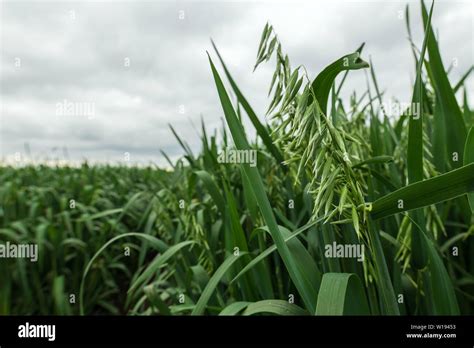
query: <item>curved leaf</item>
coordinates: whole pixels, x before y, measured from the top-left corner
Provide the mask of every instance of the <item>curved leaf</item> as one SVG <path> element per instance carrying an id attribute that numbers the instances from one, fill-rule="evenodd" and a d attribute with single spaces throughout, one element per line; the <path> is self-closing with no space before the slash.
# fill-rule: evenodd
<path id="1" fill-rule="evenodd" d="M 429 205 L 441 202 L 461 196 L 474 190 L 474 162 L 462 167 L 427 180 L 417 182 L 402 188 L 382 197 L 374 202 L 372 205 L 371 215 L 373 219 L 380 219 L 398 213 L 423 207 Z"/>
<path id="2" fill-rule="evenodd" d="M 84 300 L 83 302 L 84 294 L 84 286 L 85 280 L 90 269 L 94 262 L 103 251 L 110 245 L 114 242 L 120 239 L 132 236 L 142 238 L 151 243 L 157 250 L 161 252 L 165 251 L 168 247 L 165 243 L 158 239 L 152 236 L 142 233 L 131 232 L 119 235 L 111 239 L 100 248 L 94 255 L 88 263 L 85 269 L 81 280 L 79 301 L 80 303 L 80 314 L 84 316 Z"/>
<path id="3" fill-rule="evenodd" d="M 360 53 L 356 51 L 356 52 L 346 55 L 337 60 L 325 68 L 316 78 L 312 83 L 311 87 L 319 104 L 321 110 L 325 115 L 327 111 L 327 105 L 329 94 L 335 79 L 340 72 L 348 70 L 356 70 L 369 67 L 369 64 L 360 58 Z"/>
<path id="4" fill-rule="evenodd" d="M 251 269 L 257 264 L 263 260 L 273 252 L 277 249 L 276 245 L 272 245 L 262 252 L 257 256 L 250 262 L 232 279 L 231 284 L 241 277 L 244 274 Z M 307 224 L 300 228 L 284 239 L 285 242 L 288 242 L 308 229 L 313 226 L 322 221 L 325 217 L 316 220 L 311 222 Z M 265 226 L 261 228 L 268 231 L 268 228 Z"/>
<path id="5" fill-rule="evenodd" d="M 194 315 L 202 315 L 208 302 L 215 290 L 219 282 L 224 275 L 239 258 L 248 253 L 240 252 L 238 256 L 231 254 L 218 268 L 210 279 L 208 283 L 202 293 L 191 314 Z"/>
<path id="6" fill-rule="evenodd" d="M 149 278 L 152 277 L 155 272 L 173 256 L 180 250 L 186 246 L 197 243 L 194 241 L 185 241 L 172 246 L 166 250 L 163 254 L 157 256 L 148 266 L 143 272 L 134 282 L 130 287 L 128 291 L 130 293 L 132 293 Z"/>
<path id="7" fill-rule="evenodd" d="M 323 277 L 319 293 L 316 311 L 316 315 L 370 315 L 367 299 L 359 277 L 355 274 L 341 273 L 326 273 Z"/>
<path id="8" fill-rule="evenodd" d="M 308 315 L 308 312 L 296 305 L 283 300 L 265 300 L 249 304 L 246 309 L 243 313 L 243 315 L 251 315 L 263 313 L 268 313 L 280 315 L 292 315 L 301 316 Z"/>

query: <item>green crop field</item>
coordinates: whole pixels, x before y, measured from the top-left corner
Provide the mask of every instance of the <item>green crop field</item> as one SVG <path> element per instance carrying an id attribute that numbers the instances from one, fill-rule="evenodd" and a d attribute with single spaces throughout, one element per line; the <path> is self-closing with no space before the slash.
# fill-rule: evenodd
<path id="1" fill-rule="evenodd" d="M 186 155 L 176 161 L 169 160 L 169 168 L 100 165 L 62 166 L 30 165 L 0 166 L 0 315 L 101 314 L 128 315 L 449 315 L 474 314 L 474 112 L 469 108 L 465 82 L 470 76 L 472 66 L 460 81 L 451 81 L 438 48 L 435 25 L 431 21 L 433 8 L 422 5 L 417 24 L 424 26 L 424 41 L 416 42 L 411 38 L 408 7 L 406 17 L 416 76 L 411 92 L 412 100 L 395 120 L 381 107 L 383 94 L 376 77 L 376 68 L 364 54 L 364 46 L 328 64 L 321 72 L 311 72 L 302 67 L 293 67 L 271 23 L 265 26 L 257 50 L 256 68 L 263 64 L 276 65 L 269 92 L 268 115 L 257 115 L 225 64 L 225 57 L 214 44 L 207 68 L 215 83 L 215 103 L 221 104 L 225 123 L 220 131 L 201 128 L 202 148 L 192 150 L 172 127 L 171 131 Z M 367 75 L 367 87 L 353 92 L 349 100 L 341 100 L 341 86 L 355 74 Z M 15 245 L 37 246 L 36 260 L 15 256 Z M 244 128 L 247 118 L 255 130 Z"/>

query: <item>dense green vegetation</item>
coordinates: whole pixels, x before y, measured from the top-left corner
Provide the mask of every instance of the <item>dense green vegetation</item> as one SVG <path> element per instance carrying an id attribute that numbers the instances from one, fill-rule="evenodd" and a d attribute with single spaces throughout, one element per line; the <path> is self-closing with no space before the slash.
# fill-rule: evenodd
<path id="1" fill-rule="evenodd" d="M 223 129 L 211 134 L 202 125 L 202 147 L 197 154 L 172 130 L 186 154 L 167 171 L 152 167 L 108 166 L 54 167 L 46 166 L 0 167 L 0 240 L 4 243 L 37 243 L 39 250 L 38 262 L 20 258 L 0 259 L 0 314 L 127 314 L 134 315 L 205 314 L 250 315 L 264 313 L 296 315 L 397 314 L 474 314 L 474 113 L 468 107 L 464 82 L 472 69 L 457 84 L 451 84 L 441 58 L 431 24 L 431 12 L 421 6 L 425 40 L 412 48 L 417 72 L 411 103 L 421 106 L 418 113 L 409 108 L 395 121 L 380 106 L 382 98 L 373 66 L 362 59 L 364 47 L 337 60 L 314 77 L 300 67 L 293 70 L 271 25 L 265 25 L 258 51 L 257 66 L 271 60 L 277 65 L 270 89 L 269 124 L 262 123 L 231 76 L 215 46 L 215 58 L 209 62 L 225 117 Z M 257 166 L 246 163 L 222 163 L 218 160 L 222 150 L 257 151 Z M 346 78 L 366 72 L 367 89 L 354 92 L 347 105 L 339 94 Z M 354 257 L 327 257 L 328 245 L 363 245 L 362 261 Z M 256 130 L 257 140 L 250 141 L 242 124 L 247 116 Z M 224 83 L 228 83 L 237 101 L 232 103 Z"/>

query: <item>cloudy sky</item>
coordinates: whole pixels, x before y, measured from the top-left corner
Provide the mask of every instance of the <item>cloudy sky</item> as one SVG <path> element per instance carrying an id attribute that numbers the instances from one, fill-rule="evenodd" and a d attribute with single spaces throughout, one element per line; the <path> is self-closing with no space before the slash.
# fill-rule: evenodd
<path id="1" fill-rule="evenodd" d="M 26 155 L 28 147 L 32 157 L 63 157 L 65 147 L 71 160 L 122 161 L 128 153 L 132 162 L 164 164 L 159 151 L 164 149 L 173 159 L 181 155 L 181 150 L 168 127 L 169 122 L 197 153 L 200 147 L 198 130 L 201 116 L 209 130 L 220 128 L 222 113 L 207 59 L 206 50 L 211 51 L 210 38 L 214 39 L 237 82 L 257 112 L 262 116 L 268 104 L 266 94 L 274 66 L 273 61 L 252 72 L 261 32 L 267 20 L 273 25 L 293 66 L 303 64 L 312 78 L 326 65 L 343 55 L 354 51 L 362 42 L 366 42 L 363 58 L 372 58 L 380 85 L 387 98 L 394 97 L 409 102 L 414 69 L 403 17 L 406 1 L 89 1 L 85 2 L 11 1 L 0 0 L 0 83 L 0 158 L 11 159 L 15 154 Z M 474 62 L 474 1 L 437 1 L 433 21 L 439 40 L 445 66 L 454 65 L 449 76 L 454 84 Z M 421 46 L 422 32 L 419 1 L 410 1 L 411 21 L 416 43 Z M 344 89 L 346 97 L 355 89 L 361 95 L 365 89 L 365 74 L 360 70 L 350 74 Z M 471 108 L 473 104 L 474 79 L 470 78 L 468 85 Z"/>

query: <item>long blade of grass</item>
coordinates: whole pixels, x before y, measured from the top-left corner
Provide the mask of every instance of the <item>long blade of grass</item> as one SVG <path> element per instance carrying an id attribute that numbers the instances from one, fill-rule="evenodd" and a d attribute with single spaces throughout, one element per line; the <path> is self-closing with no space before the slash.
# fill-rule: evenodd
<path id="1" fill-rule="evenodd" d="M 252 108 L 249 103 L 240 90 L 232 77 L 223 60 L 216 46 L 212 40 L 211 41 L 214 49 L 220 61 L 229 82 L 237 98 L 239 103 L 241 104 L 255 128 L 257 133 L 260 137 L 267 148 L 277 161 L 278 163 L 282 163 L 285 160 L 279 150 L 273 142 L 266 128 L 262 124 L 259 120 L 256 114 Z"/>
<path id="2" fill-rule="evenodd" d="M 280 232 L 263 184 L 261 177 L 256 167 L 251 167 L 247 164 L 243 164 L 242 166 L 248 178 L 253 184 L 254 195 L 258 202 L 263 217 L 268 227 L 280 255 L 292 279 L 306 306 L 310 310 L 314 310 L 316 303 L 316 295 L 312 290 L 311 284 L 308 284 L 298 267 L 296 267 L 293 257 Z M 242 150 L 250 150 L 250 147 L 245 136 L 242 126 L 236 117 L 235 112 L 219 75 L 210 57 L 209 60 L 218 92 L 227 122 L 231 132 L 237 149 Z"/>
<path id="3" fill-rule="evenodd" d="M 451 279 L 437 250 L 433 242 L 424 233 L 420 233 L 420 235 L 426 248 L 428 258 L 427 269 L 423 270 L 425 276 L 424 281 L 429 283 L 425 288 L 431 290 L 426 292 L 432 310 L 431 314 L 438 315 L 459 315 L 460 313 L 453 285 Z M 421 229 L 415 222 L 414 224 L 416 228 Z"/>
<path id="4" fill-rule="evenodd" d="M 441 175 L 439 175 L 433 178 L 411 184 L 382 197 L 374 202 L 372 205 L 371 215 L 373 219 L 380 219 L 398 213 L 419 208 L 452 199 L 470 192 L 474 190 L 474 163 L 470 163 L 462 167 Z"/>
<path id="5" fill-rule="evenodd" d="M 250 262 L 232 279 L 231 284 L 241 277 L 241 276 L 254 267 L 260 262 L 262 261 L 277 249 L 277 245 L 272 245 L 262 252 L 257 256 Z M 322 221 L 326 217 L 324 217 L 317 220 L 313 221 L 298 229 L 284 239 L 286 243 L 288 242 L 313 226 Z M 265 229 L 269 229 L 266 227 L 262 227 Z"/>
<path id="6" fill-rule="evenodd" d="M 456 93 L 463 85 L 465 81 L 469 76 L 472 71 L 474 70 L 474 66 L 471 66 L 468 70 L 460 79 L 453 89 L 453 92 Z"/>
<path id="7" fill-rule="evenodd" d="M 316 311 L 316 315 L 370 315 L 367 299 L 359 277 L 355 274 L 341 273 L 325 273 L 323 277 L 320 290 L 318 295 L 318 299 Z"/>
<path id="8" fill-rule="evenodd" d="M 234 263 L 242 256 L 246 254 L 245 252 L 240 252 L 238 255 L 232 254 L 226 258 L 224 262 L 218 268 L 210 279 L 208 283 L 203 291 L 192 312 L 191 315 L 200 315 L 204 314 L 205 309 L 209 300 L 214 292 L 219 282 L 222 278 L 229 270 Z"/>
<path id="9" fill-rule="evenodd" d="M 423 154 L 424 150 L 423 143 L 423 85 L 421 72 L 430 32 L 431 24 L 430 26 L 433 11 L 434 3 L 433 1 L 427 21 L 424 25 L 427 27 L 420 55 L 417 66 L 416 78 L 412 98 L 412 104 L 418 112 L 419 114 L 414 113 L 410 109 L 409 120 L 409 132 L 407 152 L 407 167 L 409 184 L 423 179 Z"/>
<path id="10" fill-rule="evenodd" d="M 225 216 L 225 201 L 217 185 L 211 175 L 207 171 L 202 170 L 194 172 L 201 180 L 207 189 L 209 193 L 213 199 L 216 206 L 222 215 Z"/>
<path id="11" fill-rule="evenodd" d="M 437 96 L 439 100 L 445 121 L 448 158 L 451 160 L 456 153 L 459 160 L 455 161 L 450 161 L 452 167 L 456 168 L 462 165 L 462 161 L 463 149 L 467 134 L 466 128 L 460 108 L 457 102 L 444 67 L 439 50 L 438 45 L 429 20 L 429 16 L 423 1 L 421 1 L 422 15 L 426 34 L 428 37 L 427 44 L 427 48 L 430 60 L 430 64 L 432 72 L 433 82 L 437 91 Z"/>
<path id="12" fill-rule="evenodd" d="M 469 164 L 474 163 L 474 127 L 471 127 L 468 134 L 464 148 L 464 165 L 468 165 Z M 474 215 L 474 193 L 468 193 L 468 199 L 472 214 Z"/>
<path id="13" fill-rule="evenodd" d="M 425 87 L 422 78 L 422 68 L 431 27 L 431 21 L 434 5 L 433 1 L 425 26 L 425 34 L 419 58 L 417 64 L 416 76 L 412 98 L 412 106 L 414 106 L 416 111 L 413 113 L 413 107 L 405 114 L 409 117 L 408 126 L 407 166 L 408 180 L 409 184 L 423 180 L 423 175 L 424 171 L 423 164 L 424 149 L 423 138 L 423 115 L 424 105 L 423 100 Z M 411 243 L 412 255 L 412 262 L 414 267 L 420 269 L 424 268 L 427 261 L 426 248 L 420 235 L 423 231 L 414 230 L 412 233 Z M 420 226 L 425 226 L 425 219 L 421 212 L 413 212 L 413 217 Z"/>

